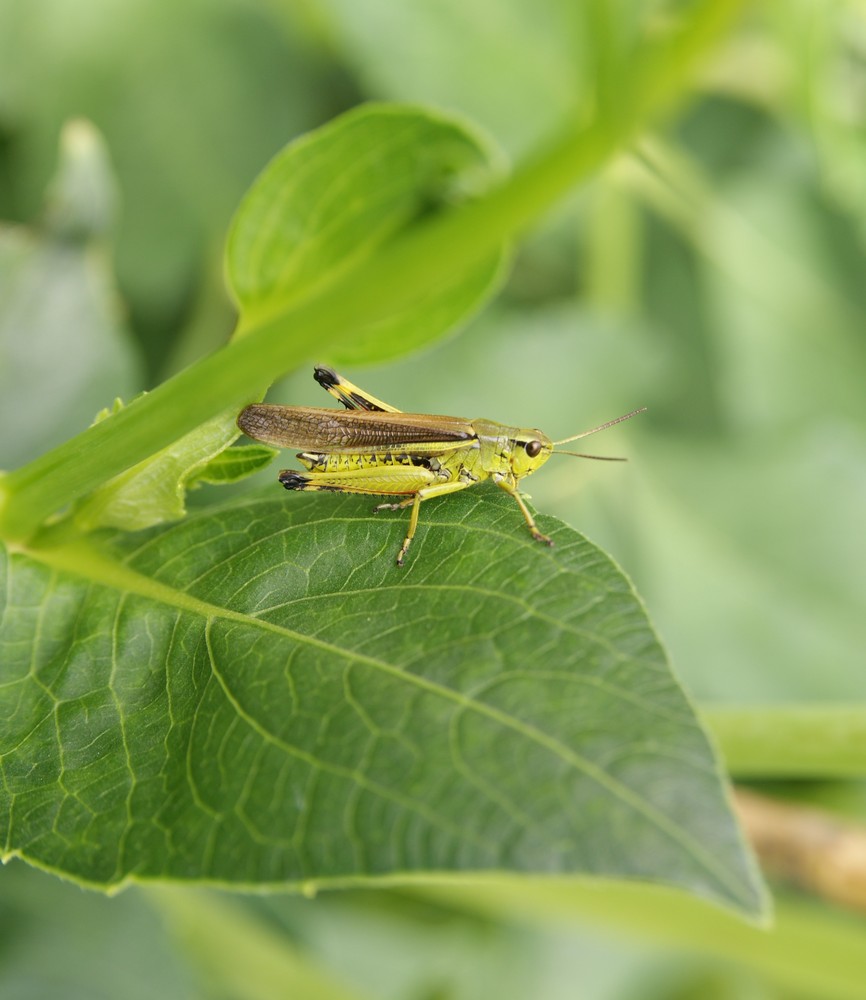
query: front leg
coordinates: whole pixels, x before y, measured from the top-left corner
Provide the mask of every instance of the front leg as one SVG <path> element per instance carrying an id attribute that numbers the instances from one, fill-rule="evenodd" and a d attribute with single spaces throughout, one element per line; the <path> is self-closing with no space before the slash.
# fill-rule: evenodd
<path id="1" fill-rule="evenodd" d="M 551 546 L 555 545 L 552 539 L 544 534 L 538 529 L 534 518 L 527 506 L 517 487 L 516 483 L 505 478 L 493 478 L 498 486 L 515 499 L 519 506 L 523 514 L 531 534 L 535 540 Z"/>

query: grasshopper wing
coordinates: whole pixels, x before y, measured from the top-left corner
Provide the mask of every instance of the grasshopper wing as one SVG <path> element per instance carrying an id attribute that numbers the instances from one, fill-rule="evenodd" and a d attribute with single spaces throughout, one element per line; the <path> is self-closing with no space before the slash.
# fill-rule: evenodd
<path id="1" fill-rule="evenodd" d="M 359 410 L 342 411 L 324 408 L 286 406 L 267 404 L 253 404 L 245 408 L 238 417 L 238 425 L 249 437 L 277 447 L 296 448 L 306 451 L 354 454 L 384 451 L 404 451 L 411 454 L 436 455 L 471 445 L 477 437 L 470 420 L 459 417 Z"/>

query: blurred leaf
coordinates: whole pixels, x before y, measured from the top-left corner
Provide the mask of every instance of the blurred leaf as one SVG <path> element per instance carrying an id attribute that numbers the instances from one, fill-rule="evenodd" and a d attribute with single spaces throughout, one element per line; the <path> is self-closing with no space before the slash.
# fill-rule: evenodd
<path id="1" fill-rule="evenodd" d="M 240 204 L 230 231 L 227 248 L 227 275 L 242 311 L 240 330 L 319 292 L 369 256 L 402 229 L 445 202 L 459 200 L 468 193 L 480 193 L 492 176 L 493 157 L 468 127 L 427 110 L 396 105 L 371 105 L 355 110 L 291 144 L 272 161 Z M 502 269 L 501 253 L 475 266 L 457 282 L 427 290 L 422 297 L 359 331 L 351 343 L 334 352 L 334 360 L 346 363 L 401 355 L 443 334 L 476 308 L 496 289 Z"/>
<path id="2" fill-rule="evenodd" d="M 396 1000 L 440 996 L 455 1000 L 477 1000 L 481 997 L 495 997 L 499 1000 L 575 1000 L 575 983 L 580 982 L 580 1000 L 620 1000 L 633 995 L 634 986 L 645 983 L 658 961 L 645 946 L 588 928 L 530 926 L 513 912 L 476 914 L 470 906 L 441 904 L 421 897 L 414 891 L 374 890 L 319 893 L 313 900 L 285 894 L 263 896 L 255 904 L 272 923 L 277 922 L 317 963 L 379 1000 Z"/>
<path id="3" fill-rule="evenodd" d="M 866 497 L 863 426 L 866 362 L 862 329 L 866 309 L 860 253 L 854 227 L 820 196 L 819 182 L 803 139 L 766 120 L 750 158 L 704 173 L 687 153 L 656 142 L 642 144 L 643 174 L 630 165 L 619 173 L 677 232 L 655 222 L 648 230 L 647 311 L 658 327 L 651 333 L 661 374 L 649 413 L 640 426 L 648 435 L 634 468 L 638 481 L 627 508 L 632 540 L 624 547 L 624 513 L 613 513 L 611 496 L 583 504 L 580 523 L 630 565 L 687 681 L 698 696 L 728 701 L 838 699 L 866 696 L 860 651 L 866 641 L 862 603 L 866 557 L 860 520 Z M 729 122 L 714 105 L 703 108 L 689 132 L 700 135 Z"/>
<path id="4" fill-rule="evenodd" d="M 196 304 L 210 311 L 210 303 L 196 303 L 196 287 L 204 266 L 216 266 L 214 255 L 238 201 L 263 162 L 293 136 L 316 125 L 357 99 L 346 76 L 323 51 L 315 49 L 257 0 L 84 0 L 72 7 L 64 0 L 5 0 L 0 6 L 0 103 L 13 172 L 9 192 L 17 218 L 31 215 L 47 176 L 50 152 L 62 123 L 72 115 L 86 115 L 103 131 L 114 158 L 125 211 L 117 246 L 119 279 L 153 371 L 158 370 Z M 215 348 L 232 328 L 226 315 L 208 345 Z M 210 290 L 228 313 L 224 292 L 214 284 Z"/>
<path id="5" fill-rule="evenodd" d="M 6 431 L 0 438 L 0 465 L 14 467 L 87 426 L 94 412 L 118 393 L 132 394 L 138 387 L 138 359 L 128 337 L 102 237 L 110 225 L 114 191 L 106 152 L 99 134 L 84 122 L 74 122 L 62 133 L 58 172 L 51 186 L 47 224 L 39 233 L 8 227 L 0 230 L 0 424 Z"/>
<path id="6" fill-rule="evenodd" d="M 643 446 L 640 495 L 635 518 L 645 572 L 640 572 L 641 588 L 692 690 L 700 697 L 742 703 L 751 701 L 866 698 L 861 650 L 866 646 L 866 620 L 862 609 L 864 538 L 860 525 L 866 498 L 866 446 L 827 425 L 775 446 L 760 440 L 724 449 L 717 445 L 711 451 L 649 441 Z"/>
<path id="7" fill-rule="evenodd" d="M 559 543 L 553 552 L 531 542 L 511 499 L 480 490 L 431 507 L 404 572 L 392 564 L 406 521 L 362 514 L 359 498 L 301 497 L 236 504 L 143 537 L 109 536 L 104 553 L 80 543 L 9 555 L 4 571 L 3 661 L 7 664 L 3 739 L 9 852 L 93 884 L 113 885 L 130 878 L 203 878 L 235 885 L 338 884 L 379 875 L 499 869 L 616 875 L 670 882 L 752 914 L 762 910 L 761 891 L 737 831 L 711 750 L 626 579 L 605 556 L 573 531 L 546 517 L 540 523 Z"/>
<path id="8" fill-rule="evenodd" d="M 739 261 L 737 271 L 708 269 L 705 286 L 717 333 L 718 382 L 726 401 L 732 424 L 753 434 L 756 427 L 775 428 L 783 421 L 819 420 L 830 412 L 862 422 L 866 419 L 866 393 L 862 392 L 866 365 L 866 341 L 863 336 L 866 307 L 862 277 L 863 251 L 849 244 L 850 228 L 827 212 L 827 206 L 816 202 L 808 180 L 749 176 L 727 189 L 731 206 L 753 231 L 753 239 L 745 239 L 713 215 L 706 220 L 707 232 L 726 259 Z M 749 283 L 738 278 L 749 271 L 754 276 Z"/>
<path id="9" fill-rule="evenodd" d="M 61 161 L 57 172 L 48 190 L 46 210 L 45 228 L 59 239 L 81 241 L 110 235 L 115 225 L 117 213 L 117 197 L 116 184 L 107 150 L 99 132 L 87 120 L 75 119 L 66 125 L 61 136 Z"/>
<path id="10" fill-rule="evenodd" d="M 699 255 L 692 263 L 692 282 L 699 285 L 705 330 L 692 331 L 692 341 L 713 340 L 698 347 L 712 364 L 713 391 L 722 397 L 732 421 L 739 421 L 753 430 L 757 421 L 771 424 L 782 415 L 801 414 L 810 407 L 824 412 L 829 406 L 861 416 L 864 411 L 860 373 L 866 366 L 866 355 L 860 334 L 866 303 L 862 280 L 862 254 L 851 226 L 816 197 L 814 176 L 796 160 L 781 171 L 774 158 L 792 154 L 785 143 L 773 141 L 764 162 L 715 186 L 684 153 L 657 142 L 643 142 L 639 158 L 621 173 L 641 196 L 687 238 Z M 680 306 L 690 291 L 669 281 L 665 298 L 669 307 Z M 660 271 L 671 274 L 673 261 L 669 252 L 659 253 Z"/>
<path id="11" fill-rule="evenodd" d="M 866 108 L 862 94 L 866 85 L 866 19 L 861 5 L 848 2 L 826 9 L 816 19 L 814 7 L 806 0 L 768 9 L 774 31 L 772 38 L 783 63 L 788 85 L 782 93 L 786 100 L 785 111 L 793 111 L 813 144 L 813 153 L 818 157 L 821 186 L 846 216 L 857 223 L 862 247 L 866 234 L 864 163 L 866 156 Z"/>
<path id="12" fill-rule="evenodd" d="M 12 864 L 0 871 L 0 995 L 6 1000 L 190 1000 L 201 995 L 196 990 L 194 977 L 151 907 L 134 892 L 109 899 L 65 883 L 19 864 Z"/>
<path id="13" fill-rule="evenodd" d="M 705 961 L 709 957 L 725 960 L 758 973 L 781 996 L 820 998 L 824 1000 L 860 1000 L 866 971 L 866 951 L 863 947 L 864 920 L 785 894 L 776 895 L 773 927 L 750 926 L 717 908 L 664 887 L 612 882 L 603 884 L 499 877 L 467 885 L 429 885 L 415 891 L 423 897 L 502 920 L 510 917 L 525 924 L 569 926 L 578 931 L 585 925 L 595 930 L 614 930 L 658 947 L 672 947 L 693 953 Z"/>
<path id="14" fill-rule="evenodd" d="M 289 939 L 247 910 L 240 902 L 221 899 L 216 892 L 203 893 L 188 888 L 152 888 L 147 891 L 148 898 L 160 911 L 178 939 L 182 942 L 187 955 L 197 966 L 216 997 L 230 997 L 234 1000 L 273 1000 L 298 997 L 302 1000 L 355 1000 L 362 995 L 353 987 L 341 984 L 313 964 Z"/>
<path id="15" fill-rule="evenodd" d="M 334 34 L 373 95 L 400 100 L 415 100 L 458 111 L 483 124 L 513 152 L 526 149 L 571 116 L 586 96 L 587 35 L 582 6 L 548 0 L 528 6 L 515 0 L 478 0 L 470 5 L 458 0 L 417 0 L 407 7 L 382 0 L 327 0 L 322 6 L 332 14 Z M 624 5 L 618 5 L 618 16 L 626 18 Z"/>

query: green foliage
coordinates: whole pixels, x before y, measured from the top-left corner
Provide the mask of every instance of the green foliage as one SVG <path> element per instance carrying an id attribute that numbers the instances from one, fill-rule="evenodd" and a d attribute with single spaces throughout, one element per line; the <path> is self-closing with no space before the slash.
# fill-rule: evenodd
<path id="1" fill-rule="evenodd" d="M 817 19 L 809 3 L 752 9 L 738 26 L 726 0 L 626 5 L 423 0 L 399 9 L 380 0 L 157 2 L 11 0 L 0 6 L 0 215 L 16 221 L 0 235 L 0 464 L 22 467 L 0 477 L 0 530 L 13 584 L 0 601 L 0 724 L 10 742 L 0 762 L 12 852 L 91 884 L 188 877 L 263 888 L 368 885 L 378 889 L 228 901 L 190 887 L 131 888 L 117 901 L 81 892 L 20 863 L 3 872 L 2 996 L 411 997 L 608 1000 L 789 994 L 857 998 L 863 993 L 862 921 L 776 894 L 776 926 L 766 932 L 682 894 L 612 877 L 651 877 L 755 909 L 755 888 L 707 744 L 622 576 L 568 527 L 550 553 L 530 543 L 514 505 L 485 489 L 428 505 L 403 575 L 391 564 L 406 518 L 369 512 L 367 501 L 285 495 L 273 480 L 269 449 L 230 448 L 237 410 L 291 371 L 272 391 L 280 402 L 323 405 L 310 363 L 351 364 L 346 374 L 403 409 L 487 416 L 565 436 L 643 404 L 649 412 L 588 450 L 630 458 L 627 467 L 557 458 L 531 483 L 537 507 L 587 531 L 632 574 L 734 776 L 813 779 L 770 789 L 862 820 L 863 645 L 864 377 L 862 10 L 843 3 Z M 318 868 L 286 865 L 296 779 L 311 760 L 384 781 L 404 798 L 371 809 L 371 793 L 335 772 L 310 792 L 310 837 Z M 576 757 L 557 774 L 542 739 L 553 740 L 657 811 L 665 805 L 671 841 L 621 798 L 604 801 Z M 390 813 L 424 795 L 410 873 L 386 869 Z M 591 636 L 564 637 L 580 611 L 603 618 L 617 694 L 551 680 L 600 679 Z M 537 839 L 517 831 L 482 877 L 476 831 L 504 815 L 543 819 Z M 501 279 L 494 262 L 528 225 L 502 298 L 458 340 L 441 337 L 473 314 Z M 184 492 L 202 483 L 229 484 L 258 470 L 264 492 L 207 509 L 218 490 L 202 489 L 188 518 Z M 234 318 L 218 262 L 231 211 L 274 153 L 238 210 L 227 270 L 242 307 L 240 332 L 223 351 Z M 466 702 L 456 743 L 433 724 L 447 712 L 446 680 Z M 106 138 L 80 122 L 64 133 L 61 163 L 36 226 L 61 123 L 84 113 Z M 442 861 L 444 813 L 469 847 Z M 317 713 L 298 722 L 296 677 L 309 681 Z M 548 796 L 571 783 L 582 811 L 555 810 Z M 119 393 L 132 401 L 64 445 Z M 475 123 L 517 160 L 506 176 Z M 401 770 L 398 736 L 425 758 Z M 400 104 L 367 106 L 317 127 L 365 98 Z M 556 607 L 541 630 L 539 601 L 551 593 Z M 296 739 L 310 759 L 284 767 Z M 583 598 L 614 581 L 591 609 Z M 362 841 L 344 824 L 361 817 Z"/>
<path id="2" fill-rule="evenodd" d="M 196 986 L 194 975 L 165 931 L 163 918 L 134 893 L 125 893 L 111 900 L 93 893 L 83 893 L 80 888 L 14 864 L 2 871 L 3 892 L 0 901 L 0 924 L 5 929 L 0 957 L 3 996 L 10 998 L 71 998 L 122 997 L 126 1000 L 188 1000 Z"/>
<path id="3" fill-rule="evenodd" d="M 762 908 L 761 890 L 737 832 L 710 749 L 627 582 L 595 548 L 562 525 L 552 532 L 562 542 L 554 556 L 499 524 L 517 518 L 505 498 L 458 498 L 431 511 L 405 574 L 386 556 L 398 527 L 360 516 L 356 499 L 322 508 L 319 498 L 237 502 L 143 537 L 142 528 L 183 517 L 185 487 L 201 478 L 227 482 L 269 458 L 262 450 L 238 463 L 220 457 L 236 434 L 232 401 L 250 397 L 319 342 L 343 357 L 376 359 L 441 336 L 488 295 L 500 273 L 503 241 L 589 169 L 619 135 L 607 122 L 584 133 L 569 130 L 547 155 L 487 197 L 491 159 L 465 127 L 438 114 L 403 106 L 369 106 L 350 113 L 286 148 L 266 169 L 238 210 L 228 244 L 227 273 L 241 310 L 238 335 L 227 349 L 125 406 L 106 411 L 80 438 L 5 478 L 2 517 L 8 538 L 20 537 L 76 497 L 72 518 L 45 529 L 23 550 L 5 549 L 3 649 L 14 670 L 5 688 L 10 724 L 3 734 L 8 852 L 91 884 L 114 885 L 141 878 L 207 879 L 233 885 L 337 884 L 377 875 L 505 869 L 634 877 L 671 882 L 754 914 Z M 637 75 L 631 84 L 648 112 L 644 84 L 662 100 L 667 88 Z"/>

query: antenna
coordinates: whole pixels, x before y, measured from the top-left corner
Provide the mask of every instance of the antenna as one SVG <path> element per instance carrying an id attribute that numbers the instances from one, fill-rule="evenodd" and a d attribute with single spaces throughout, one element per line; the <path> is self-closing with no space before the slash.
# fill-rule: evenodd
<path id="1" fill-rule="evenodd" d="M 625 462 L 628 459 L 620 457 L 603 456 L 567 451 L 553 451 L 552 454 L 558 454 L 567 455 L 589 459 L 607 461 Z"/>
<path id="2" fill-rule="evenodd" d="M 561 440 L 551 442 L 554 446 L 566 443 L 583 438 L 609 428 L 617 424 L 627 420 L 647 410 L 646 406 L 638 409 L 583 432 Z M 591 457 L 595 458 L 600 456 L 590 456 L 580 455 L 577 457 Z M 561 452 L 564 454 L 579 454 L 577 453 Z"/>

